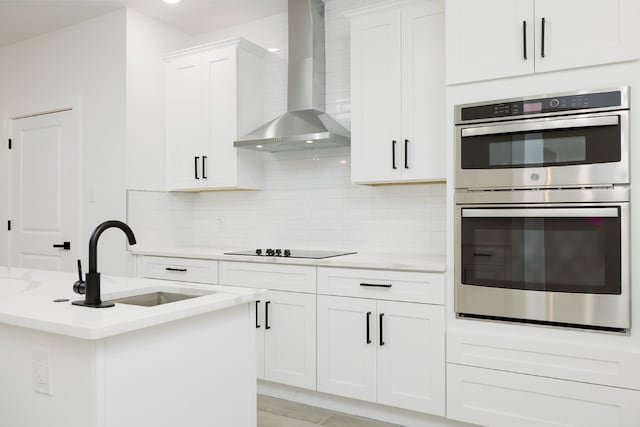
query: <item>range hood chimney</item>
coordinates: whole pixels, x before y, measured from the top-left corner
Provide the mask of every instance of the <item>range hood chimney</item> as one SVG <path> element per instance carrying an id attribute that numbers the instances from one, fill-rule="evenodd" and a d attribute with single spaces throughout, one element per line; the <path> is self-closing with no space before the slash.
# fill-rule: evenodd
<path id="1" fill-rule="evenodd" d="M 324 22 L 324 4 L 322 0 L 288 0 L 288 112 L 265 124 L 234 142 L 234 147 L 272 152 L 325 147 L 350 145 L 350 132 L 323 111 L 325 106 L 325 45 Z"/>

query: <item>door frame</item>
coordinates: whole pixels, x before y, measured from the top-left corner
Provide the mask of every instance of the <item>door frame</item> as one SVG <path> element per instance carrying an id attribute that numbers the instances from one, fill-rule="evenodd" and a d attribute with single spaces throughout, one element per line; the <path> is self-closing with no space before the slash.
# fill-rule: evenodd
<path id="1" fill-rule="evenodd" d="M 78 212 L 79 220 L 73 230 L 71 241 L 77 242 L 72 248 L 71 253 L 79 259 L 83 258 L 86 254 L 84 249 L 82 231 L 84 222 L 82 184 L 82 166 L 85 162 L 83 157 L 82 100 L 80 95 L 44 100 L 38 100 L 26 103 L 19 103 L 10 107 L 2 119 L 4 141 L 8 143 L 8 139 L 13 137 L 13 124 L 14 120 L 67 111 L 71 112 L 72 127 L 78 141 L 77 154 L 79 161 L 73 172 L 75 184 L 72 189 L 76 195 L 74 209 Z M 5 166 L 4 180 L 5 193 L 2 197 L 5 203 L 6 209 L 3 213 L 6 221 L 11 220 L 13 209 L 12 202 L 14 189 L 12 180 L 13 172 L 12 152 L 8 150 L 3 150 L 6 154 L 3 162 Z M 6 227 L 2 226 L 0 236 L 4 235 L 6 243 L 6 259 L 4 264 L 8 267 L 12 267 L 12 235 Z M 2 256 L 0 252 L 0 265 Z"/>

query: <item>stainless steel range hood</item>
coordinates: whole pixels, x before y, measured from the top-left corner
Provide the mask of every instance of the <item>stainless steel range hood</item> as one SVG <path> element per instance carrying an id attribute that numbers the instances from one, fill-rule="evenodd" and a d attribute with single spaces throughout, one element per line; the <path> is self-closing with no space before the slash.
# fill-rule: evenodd
<path id="1" fill-rule="evenodd" d="M 324 3 L 320 0 L 289 0 L 288 5 L 289 46 L 288 51 L 288 112 L 267 123 L 234 142 L 234 147 L 271 152 L 337 146 L 350 145 L 350 132 L 323 111 L 325 104 L 325 66 Z"/>

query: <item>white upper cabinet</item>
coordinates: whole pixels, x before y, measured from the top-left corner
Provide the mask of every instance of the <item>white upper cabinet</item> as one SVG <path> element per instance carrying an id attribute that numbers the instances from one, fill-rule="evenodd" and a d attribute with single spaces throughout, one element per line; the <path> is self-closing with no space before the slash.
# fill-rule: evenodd
<path id="1" fill-rule="evenodd" d="M 233 147 L 234 140 L 263 123 L 262 104 L 262 57 L 266 54 L 264 50 L 242 39 L 233 39 L 173 53 L 166 56 L 166 126 L 167 186 L 169 190 L 199 191 L 217 189 L 259 189 L 262 181 L 262 153 L 237 149 Z"/>
<path id="2" fill-rule="evenodd" d="M 377 6 L 349 14 L 351 21 L 352 158 L 352 181 L 358 183 L 379 183 L 439 181 L 445 179 L 444 139 L 445 78 L 444 73 L 444 4 L 440 1 L 416 1 L 397 6 Z"/>
<path id="3" fill-rule="evenodd" d="M 640 58 L 640 45 L 636 42 L 640 37 L 640 1 L 630 0 L 447 0 L 446 26 L 447 42 L 447 83 L 452 84 L 492 79 L 616 62 Z"/>

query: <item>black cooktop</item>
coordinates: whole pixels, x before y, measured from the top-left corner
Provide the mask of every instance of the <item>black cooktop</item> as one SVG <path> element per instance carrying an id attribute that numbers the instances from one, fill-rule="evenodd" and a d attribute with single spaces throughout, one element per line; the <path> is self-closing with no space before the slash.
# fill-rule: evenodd
<path id="1" fill-rule="evenodd" d="M 290 249 L 256 249 L 252 250 L 233 252 L 227 252 L 223 254 L 228 255 L 258 256 L 267 257 L 298 258 L 317 259 L 321 259 L 351 254 L 355 254 L 357 252 L 338 251 L 316 250 Z"/>

